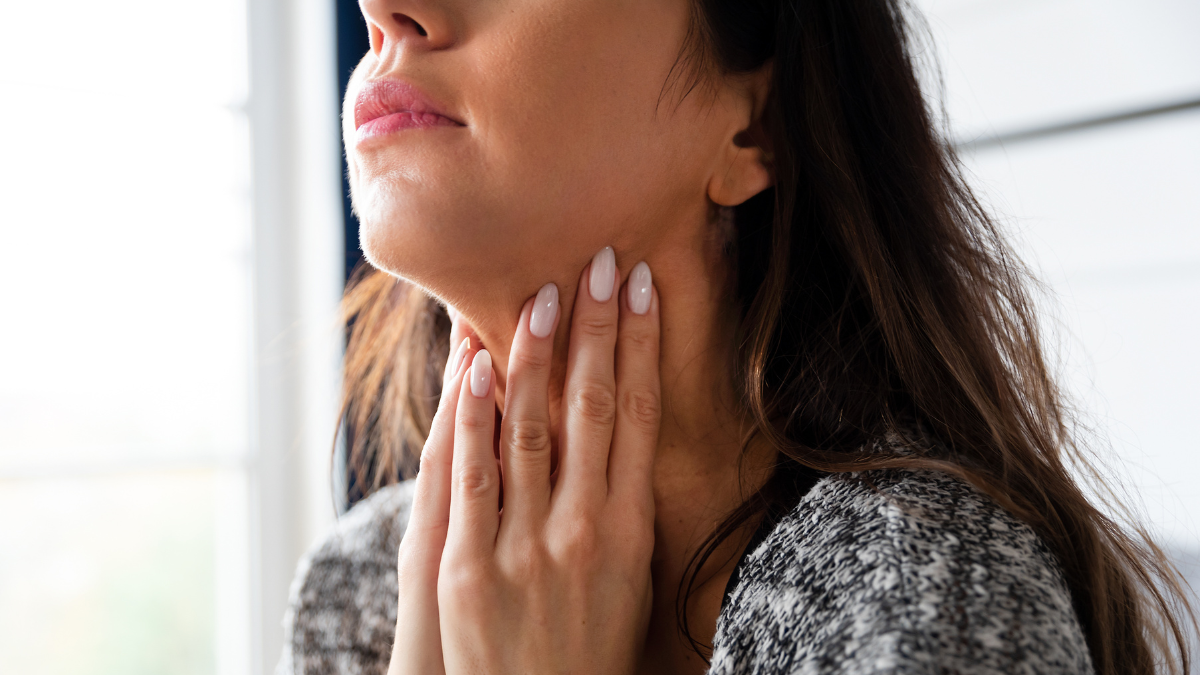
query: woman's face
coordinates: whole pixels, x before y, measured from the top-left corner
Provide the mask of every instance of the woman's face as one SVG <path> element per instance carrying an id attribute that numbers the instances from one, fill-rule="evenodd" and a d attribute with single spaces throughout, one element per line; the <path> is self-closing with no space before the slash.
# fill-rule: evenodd
<path id="1" fill-rule="evenodd" d="M 511 295 L 518 303 L 559 272 L 571 280 L 598 249 L 611 244 L 625 270 L 651 250 L 666 232 L 704 219 L 715 184 L 729 168 L 730 145 L 754 114 L 755 100 L 730 83 L 697 87 L 684 97 L 692 78 L 689 64 L 679 61 L 689 24 L 689 0 L 360 0 L 370 30 L 371 48 L 354 74 L 344 103 L 344 129 L 352 192 L 360 222 L 363 248 L 374 264 L 409 279 L 456 304 L 491 280 L 491 294 Z"/>

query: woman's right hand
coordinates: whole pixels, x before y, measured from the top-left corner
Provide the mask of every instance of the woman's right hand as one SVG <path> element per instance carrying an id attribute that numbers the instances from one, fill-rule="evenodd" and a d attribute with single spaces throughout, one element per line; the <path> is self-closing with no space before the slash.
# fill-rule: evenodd
<path id="1" fill-rule="evenodd" d="M 388 675 L 444 675 L 437 593 L 437 579 L 449 521 L 449 497 L 454 427 L 463 375 L 471 361 L 472 349 L 480 347 L 476 338 L 472 345 L 473 331 L 452 313 L 451 352 L 445 368 L 441 399 L 422 453 L 408 525 L 399 548 L 397 565 L 399 594 L 396 630 Z"/>
<path id="2" fill-rule="evenodd" d="M 556 287 L 549 283 L 523 308 L 514 345 L 502 432 L 496 437 L 492 361 L 468 340 L 460 344 L 447 364 L 442 397 L 422 454 L 410 518 L 398 555 L 399 614 L 388 675 L 444 675 L 447 671 L 477 673 L 485 662 L 493 672 L 630 672 L 635 668 L 651 607 L 650 559 L 653 547 L 652 466 L 659 426 L 658 305 L 646 264 L 636 266 L 622 292 L 611 249 L 604 249 L 584 272 L 578 287 L 568 353 L 557 472 L 552 476 L 548 390 L 553 334 L 559 312 Z M 456 320 L 451 339 L 460 340 L 469 329 Z M 534 307 L 549 311 L 534 322 Z M 500 508 L 501 482 L 505 483 L 503 514 Z"/>

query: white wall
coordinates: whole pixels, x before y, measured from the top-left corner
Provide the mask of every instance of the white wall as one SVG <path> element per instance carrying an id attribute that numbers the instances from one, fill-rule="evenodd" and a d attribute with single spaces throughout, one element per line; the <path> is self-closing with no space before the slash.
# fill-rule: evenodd
<path id="1" fill-rule="evenodd" d="M 1152 529 L 1183 557 L 1200 552 L 1200 437 L 1194 429 L 1200 417 L 1200 353 L 1196 348 L 1200 325 L 1200 106 L 1179 112 L 1031 139 L 964 149 L 963 159 L 977 189 L 1007 227 L 1023 256 L 1050 288 L 1042 307 L 1059 348 L 1061 374 L 1082 409 L 1082 418 L 1112 446 L 1106 453 L 1114 477 L 1130 488 Z M 945 78 L 944 100 L 952 139 L 976 141 L 1027 130 L 1200 99 L 1200 3 L 1190 0 L 924 0 L 916 4 L 924 13 Z"/>

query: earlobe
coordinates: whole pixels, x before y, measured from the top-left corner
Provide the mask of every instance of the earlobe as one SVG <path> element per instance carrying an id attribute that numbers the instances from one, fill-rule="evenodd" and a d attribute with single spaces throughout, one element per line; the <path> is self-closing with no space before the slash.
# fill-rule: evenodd
<path id="1" fill-rule="evenodd" d="M 772 185 L 774 181 L 766 153 L 761 147 L 755 146 L 744 147 L 732 142 L 727 153 L 728 160 L 725 169 L 716 171 L 710 179 L 707 192 L 710 200 L 721 206 L 736 206 L 744 202 Z"/>
<path id="2" fill-rule="evenodd" d="M 716 165 L 707 187 L 708 198 L 719 206 L 737 206 L 773 185 L 775 180 L 771 138 L 764 120 L 772 83 L 773 63 L 769 60 L 751 75 L 737 82 L 733 90 L 736 103 L 729 109 L 737 111 L 737 119 L 732 120 L 723 148 L 719 150 Z"/>

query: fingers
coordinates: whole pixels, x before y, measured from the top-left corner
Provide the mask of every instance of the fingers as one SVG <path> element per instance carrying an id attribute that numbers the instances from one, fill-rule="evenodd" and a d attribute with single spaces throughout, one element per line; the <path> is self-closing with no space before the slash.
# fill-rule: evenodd
<path id="1" fill-rule="evenodd" d="M 624 501 L 651 498 L 652 471 L 661 415 L 661 404 L 659 362 L 660 328 L 658 299 L 653 286 L 650 268 L 641 261 L 633 269 L 621 294 L 619 327 L 616 351 L 616 386 L 617 410 L 608 469 L 609 494 Z"/>
<path id="2" fill-rule="evenodd" d="M 494 376 L 490 354 L 485 349 L 474 354 L 470 367 L 463 375 L 464 383 L 460 388 L 458 407 L 453 433 L 452 483 L 449 515 L 450 534 L 446 546 L 466 555 L 481 555 L 494 546 L 499 520 L 500 479 L 493 447 L 495 418 L 496 414 Z"/>
<path id="3" fill-rule="evenodd" d="M 546 285 L 524 306 L 510 352 L 503 421 L 500 438 L 504 503 L 503 528 L 512 523 L 519 525 L 535 522 L 548 510 L 550 495 L 551 441 L 548 392 L 553 351 L 553 338 L 559 318 L 558 288 L 552 283 Z"/>
<path id="4" fill-rule="evenodd" d="M 581 279 L 573 312 L 563 402 L 563 413 L 559 447 L 559 487 L 565 498 L 590 502 L 603 501 L 607 495 L 607 467 L 616 409 L 616 386 L 614 374 L 614 355 L 619 309 L 615 293 L 618 280 L 614 254 L 611 248 L 605 248 L 595 256 Z"/>
<path id="5" fill-rule="evenodd" d="M 451 350 L 444 370 L 442 396 L 421 455 L 412 510 L 404 541 L 410 542 L 402 553 L 416 554 L 418 550 L 436 565 L 444 546 L 449 517 L 451 476 L 454 426 L 462 377 L 470 351 L 470 343 L 475 331 L 448 307 L 452 320 L 450 339 Z"/>
<path id="6" fill-rule="evenodd" d="M 439 571 L 447 536 L 449 519 L 453 441 L 453 428 L 469 345 L 458 325 L 453 325 L 451 348 L 444 375 L 441 401 L 421 456 L 421 464 L 416 480 L 416 491 L 408 524 L 398 552 L 397 571 L 400 609 L 388 672 L 443 673 L 437 589 Z"/>
<path id="7" fill-rule="evenodd" d="M 445 540 L 445 529 L 448 523 L 454 421 L 465 360 L 470 354 L 470 338 L 463 336 L 470 329 L 455 321 L 451 331 L 451 351 L 444 370 L 442 396 L 421 455 L 413 506 L 408 531 L 431 531 L 429 543 L 440 552 Z"/>
<path id="8" fill-rule="evenodd" d="M 461 344 L 465 340 L 471 340 L 475 345 L 479 346 L 479 341 L 472 326 L 462 319 L 460 314 L 452 307 L 447 304 L 446 311 L 451 320 L 451 328 L 449 340 L 450 352 L 443 376 L 443 392 L 453 373 L 456 363 L 455 359 L 456 355 L 462 357 L 461 353 L 456 351 L 456 346 Z M 447 400 L 443 396 L 442 401 Z"/>
<path id="9" fill-rule="evenodd" d="M 400 569 L 405 573 L 419 575 L 422 579 L 411 579 L 419 586 L 423 587 L 432 580 L 423 576 L 432 575 L 434 579 L 445 543 L 449 519 L 454 420 L 469 349 L 468 342 L 465 338 L 451 354 L 446 367 L 447 375 L 440 404 L 421 455 L 412 510 L 400 551 L 401 559 L 410 558 L 411 565 L 401 564 Z"/>

